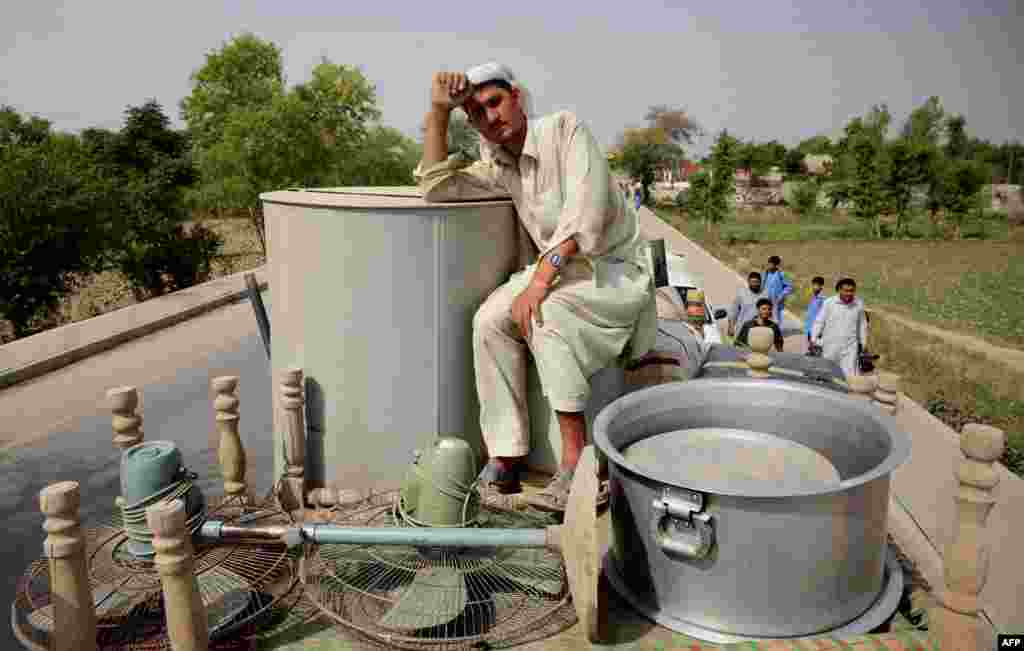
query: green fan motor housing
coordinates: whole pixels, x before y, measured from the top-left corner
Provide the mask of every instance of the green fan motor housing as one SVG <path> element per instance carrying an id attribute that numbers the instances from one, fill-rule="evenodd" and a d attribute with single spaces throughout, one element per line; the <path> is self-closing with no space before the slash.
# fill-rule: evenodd
<path id="1" fill-rule="evenodd" d="M 457 526 L 475 517 L 478 503 L 473 494 L 473 486 L 478 471 L 475 452 L 465 440 L 457 437 L 439 437 L 425 455 L 417 451 L 414 455 L 414 461 L 406 477 L 401 493 L 406 512 L 414 516 L 417 521 L 428 526 Z"/>

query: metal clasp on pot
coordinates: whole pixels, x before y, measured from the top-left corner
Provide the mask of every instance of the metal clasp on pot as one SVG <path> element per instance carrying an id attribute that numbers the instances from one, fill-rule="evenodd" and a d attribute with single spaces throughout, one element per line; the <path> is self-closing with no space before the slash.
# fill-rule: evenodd
<path id="1" fill-rule="evenodd" d="M 714 532 L 711 515 L 701 511 L 704 507 L 704 496 L 697 492 L 664 488 L 661 496 L 653 501 L 650 531 L 653 540 L 665 555 L 677 560 L 695 560 L 707 558 L 714 544 Z"/>

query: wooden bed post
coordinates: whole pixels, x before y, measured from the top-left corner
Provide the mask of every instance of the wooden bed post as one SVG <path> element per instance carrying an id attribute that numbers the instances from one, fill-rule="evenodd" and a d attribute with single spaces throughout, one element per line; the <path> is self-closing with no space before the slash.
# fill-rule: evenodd
<path id="1" fill-rule="evenodd" d="M 225 492 L 229 498 L 238 498 L 244 500 L 247 496 L 247 484 L 245 478 L 247 461 L 245 451 L 240 438 L 239 429 L 239 401 L 236 392 L 239 381 L 239 376 L 221 376 L 213 379 L 211 384 L 216 394 L 214 402 L 216 428 L 220 435 L 218 455 L 224 482 Z"/>
<path id="2" fill-rule="evenodd" d="M 208 651 L 209 633 L 206 611 L 200 596 L 194 570 L 193 552 L 189 533 L 186 527 L 185 503 L 179 499 L 169 503 L 159 503 L 146 509 L 147 523 L 153 533 L 153 547 L 156 552 L 155 563 L 161 578 L 168 638 L 174 651 Z"/>
<path id="3" fill-rule="evenodd" d="M 285 449 L 286 475 L 282 483 L 282 493 L 281 498 L 285 508 L 290 511 L 303 508 L 305 492 L 304 470 L 305 462 L 305 429 L 303 387 L 303 370 L 292 366 L 283 372 L 281 382 L 281 402 L 286 415 Z"/>
<path id="4" fill-rule="evenodd" d="M 955 473 L 959 486 L 956 496 L 956 521 L 952 539 L 945 547 L 943 557 L 945 586 L 935 592 L 936 603 L 930 617 L 932 635 L 944 651 L 971 651 L 984 648 L 992 637 L 980 615 L 981 607 L 979 595 L 987 580 L 989 567 L 989 551 L 985 535 L 986 521 L 996 501 L 992 491 L 1001 480 L 994 464 L 1004 452 L 1005 434 L 997 428 L 978 424 L 966 424 L 961 434 L 961 449 L 966 457 L 956 467 Z"/>
<path id="5" fill-rule="evenodd" d="M 112 427 L 115 432 L 111 443 L 123 453 L 127 449 L 142 442 L 144 435 L 141 429 L 142 417 L 135 413 L 139 403 L 138 390 L 131 385 L 108 389 L 106 393 L 107 402 L 112 412 Z M 118 496 L 115 500 L 115 505 L 120 509 L 124 504 L 122 496 Z"/>
<path id="6" fill-rule="evenodd" d="M 44 543 L 45 553 L 49 560 L 50 594 L 54 617 L 51 648 L 55 651 L 95 651 L 97 647 L 97 622 L 88 572 L 87 552 L 79 521 L 80 489 L 78 482 L 66 481 L 45 487 L 39 494 L 41 510 L 46 517 L 43 526 L 48 535 Z"/>

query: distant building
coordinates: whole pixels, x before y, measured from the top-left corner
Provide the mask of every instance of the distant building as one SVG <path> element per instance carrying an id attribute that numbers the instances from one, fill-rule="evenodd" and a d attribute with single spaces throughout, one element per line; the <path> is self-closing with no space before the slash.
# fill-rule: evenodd
<path id="1" fill-rule="evenodd" d="M 833 161 L 832 157 L 828 155 L 806 155 L 803 160 L 803 165 L 809 175 L 816 176 L 821 176 L 827 174 L 832 165 Z"/>

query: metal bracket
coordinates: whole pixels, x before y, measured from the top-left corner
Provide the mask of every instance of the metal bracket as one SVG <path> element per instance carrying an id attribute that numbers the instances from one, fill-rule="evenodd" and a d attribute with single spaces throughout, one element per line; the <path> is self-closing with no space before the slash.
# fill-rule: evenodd
<path id="1" fill-rule="evenodd" d="M 711 514 L 702 512 L 705 505 L 704 495 L 698 492 L 669 488 L 664 488 L 660 497 L 653 501 L 650 527 L 651 537 L 665 555 L 677 560 L 699 560 L 708 556 L 714 544 L 714 532 Z"/>

